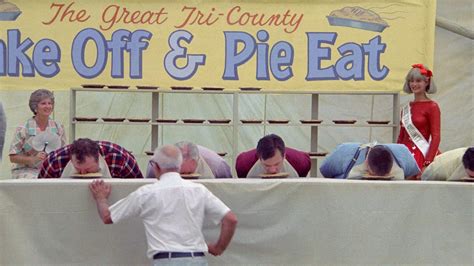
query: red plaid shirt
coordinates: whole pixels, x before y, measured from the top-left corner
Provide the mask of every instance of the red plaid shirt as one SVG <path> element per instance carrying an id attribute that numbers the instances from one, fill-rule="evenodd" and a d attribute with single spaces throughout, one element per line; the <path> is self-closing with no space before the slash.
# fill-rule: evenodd
<path id="1" fill-rule="evenodd" d="M 106 141 L 98 141 L 100 155 L 103 156 L 109 168 L 110 173 L 113 178 L 143 178 L 142 174 L 134 157 L 132 154 L 122 147 L 116 144 Z M 42 164 L 38 178 L 59 178 L 70 159 L 71 155 L 70 150 L 71 145 L 67 145 L 50 153 Z"/>

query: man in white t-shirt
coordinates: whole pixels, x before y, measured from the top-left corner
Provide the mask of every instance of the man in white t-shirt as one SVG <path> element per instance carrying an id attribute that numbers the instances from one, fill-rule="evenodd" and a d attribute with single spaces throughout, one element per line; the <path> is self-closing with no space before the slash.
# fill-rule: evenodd
<path id="1" fill-rule="evenodd" d="M 425 169 L 421 177 L 422 180 L 431 180 L 450 181 L 469 180 L 474 179 L 474 147 L 465 147 L 448 151 L 441 154 L 435 157 L 434 161 Z"/>
<path id="2" fill-rule="evenodd" d="M 153 260 L 153 265 L 207 265 L 207 260 L 203 253 L 207 251 L 215 256 L 221 255 L 230 243 L 236 227 L 237 219 L 233 212 L 204 186 L 181 178 L 179 172 L 182 161 L 182 155 L 179 149 L 173 145 L 166 145 L 156 149 L 150 164 L 159 182 L 143 186 L 109 207 L 108 200 L 111 190 L 111 185 L 106 183 L 102 180 L 95 180 L 89 186 L 97 205 L 100 216 L 105 224 L 117 223 L 127 218 L 134 217 L 141 217 L 145 228 L 148 246 L 147 256 Z M 203 219 L 217 224 L 221 223 L 221 230 L 218 242 L 206 244 L 202 231 Z"/>

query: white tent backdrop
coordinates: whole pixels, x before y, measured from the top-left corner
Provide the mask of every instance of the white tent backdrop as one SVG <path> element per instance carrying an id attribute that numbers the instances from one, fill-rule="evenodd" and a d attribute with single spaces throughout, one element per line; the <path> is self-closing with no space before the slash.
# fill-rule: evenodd
<path id="1" fill-rule="evenodd" d="M 444 151 L 474 144 L 473 102 L 473 40 L 437 27 L 436 32 L 434 76 L 439 92 L 431 97 L 440 104 L 442 115 L 440 150 Z M 391 120 L 391 104 L 389 96 L 357 96 L 356 102 L 352 96 L 320 96 L 320 114 L 321 119 L 339 117 L 352 117 L 356 119 L 364 119 L 372 112 L 371 105 L 374 100 L 374 119 Z M 149 114 L 151 109 L 149 94 L 109 94 L 107 98 L 91 95 L 78 105 L 78 114 L 102 117 L 142 117 Z M 231 100 L 228 96 L 176 95 L 165 95 L 164 111 L 169 117 L 184 118 L 215 118 L 230 117 L 232 109 Z M 141 167 L 145 169 L 148 157 L 142 152 L 150 149 L 150 130 L 144 126 L 82 125 L 77 127 L 77 137 L 107 140 L 117 143 L 134 152 Z M 28 98 L 33 89 L 15 92 L 9 91 L 2 87 L 0 78 L 0 99 L 3 103 L 7 116 L 8 127 L 3 160 L 1 164 L 0 179 L 10 178 L 10 163 L 8 159 L 8 149 L 16 126 L 24 122 L 31 114 L 28 107 Z M 230 151 L 232 144 L 232 132 L 231 128 L 197 127 L 190 128 L 176 127 L 168 127 L 162 131 L 164 143 L 171 143 L 182 140 L 190 140 L 218 151 Z M 310 131 L 309 127 L 261 127 L 247 127 L 239 132 L 239 152 L 254 147 L 258 139 L 265 133 L 273 132 L 282 136 L 289 146 L 304 150 L 310 150 Z M 371 132 L 367 129 L 343 129 L 335 128 L 321 128 L 319 132 L 319 150 L 331 151 L 338 143 L 349 141 L 362 141 L 376 140 L 383 142 L 391 142 L 391 131 L 387 129 L 376 129 Z M 311 105 L 309 96 L 272 96 L 267 99 L 267 118 L 286 118 L 294 121 L 310 117 Z M 437 15 L 473 31 L 472 1 L 468 0 L 457 1 L 438 0 Z M 56 102 L 54 118 L 66 125 L 66 131 L 69 135 L 69 85 L 65 81 L 66 90 L 55 92 Z M 262 117 L 264 96 L 253 96 L 249 99 L 241 100 L 241 117 Z M 403 105 L 412 99 L 412 95 L 402 95 L 400 103 Z M 407 71 L 411 64 L 424 62 L 406 62 Z"/>

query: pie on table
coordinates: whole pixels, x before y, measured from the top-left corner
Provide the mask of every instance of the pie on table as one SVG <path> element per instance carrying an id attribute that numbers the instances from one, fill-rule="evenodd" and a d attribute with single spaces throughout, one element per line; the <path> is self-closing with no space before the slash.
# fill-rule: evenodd
<path id="1" fill-rule="evenodd" d="M 259 176 L 263 179 L 273 179 L 282 178 L 286 178 L 290 175 L 289 174 L 285 172 L 280 172 L 282 173 L 268 174 L 260 174 Z"/>

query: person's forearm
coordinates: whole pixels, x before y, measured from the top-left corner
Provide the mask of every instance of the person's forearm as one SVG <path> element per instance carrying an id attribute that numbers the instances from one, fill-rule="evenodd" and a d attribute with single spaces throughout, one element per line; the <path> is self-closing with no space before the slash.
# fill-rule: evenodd
<path id="1" fill-rule="evenodd" d="M 20 164 L 22 164 L 30 166 L 34 165 L 35 156 L 31 156 L 18 154 L 16 154 L 8 156 L 10 157 L 10 162 Z"/>
<path id="2" fill-rule="evenodd" d="M 236 227 L 237 223 L 237 219 L 235 215 L 231 212 L 229 212 L 224 217 L 222 222 L 220 235 L 216 245 L 222 252 L 226 249 L 230 242 L 234 234 Z"/>
<path id="3" fill-rule="evenodd" d="M 106 198 L 102 198 L 100 199 L 96 199 L 97 210 L 98 210 L 100 217 L 105 224 L 110 224 L 114 223 L 112 222 L 109 208 L 108 201 Z"/>

